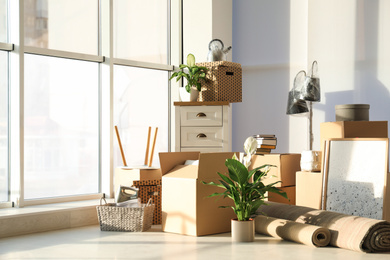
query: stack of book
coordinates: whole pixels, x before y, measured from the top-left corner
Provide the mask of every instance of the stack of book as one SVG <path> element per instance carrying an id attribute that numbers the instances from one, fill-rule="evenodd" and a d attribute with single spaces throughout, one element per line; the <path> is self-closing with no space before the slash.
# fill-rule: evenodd
<path id="1" fill-rule="evenodd" d="M 253 137 L 256 139 L 258 144 L 256 154 L 270 154 L 272 149 L 276 149 L 277 139 L 275 136 L 276 135 L 254 135 Z"/>

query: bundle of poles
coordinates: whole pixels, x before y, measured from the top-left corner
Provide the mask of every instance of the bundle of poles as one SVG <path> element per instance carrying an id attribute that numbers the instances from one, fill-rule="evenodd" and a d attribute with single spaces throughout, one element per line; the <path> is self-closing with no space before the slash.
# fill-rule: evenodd
<path id="1" fill-rule="evenodd" d="M 145 166 L 150 167 L 152 166 L 154 152 L 156 141 L 158 131 L 158 127 L 156 127 L 153 140 L 152 147 L 150 152 L 149 154 L 150 146 L 151 132 L 152 128 L 153 127 L 149 126 L 148 131 L 147 143 L 146 148 L 144 164 Z M 119 127 L 115 126 L 115 129 L 121 154 L 122 160 L 125 167 L 128 166 L 126 161 L 125 156 L 120 137 L 119 133 L 118 128 Z"/>

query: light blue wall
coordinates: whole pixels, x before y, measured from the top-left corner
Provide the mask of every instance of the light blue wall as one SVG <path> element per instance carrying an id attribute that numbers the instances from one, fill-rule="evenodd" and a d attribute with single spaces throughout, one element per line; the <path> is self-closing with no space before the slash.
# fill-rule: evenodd
<path id="1" fill-rule="evenodd" d="M 321 102 L 313 104 L 313 112 L 314 150 L 320 150 L 320 123 L 335 120 L 335 104 L 370 103 L 370 121 L 388 121 L 390 117 L 390 28 L 390 7 L 390 1 L 376 0 L 347 0 L 342 2 L 334 0 L 325 1 L 317 0 L 278 1 L 268 0 L 233 0 L 233 61 L 241 64 L 243 68 L 243 102 L 233 104 L 233 150 L 242 151 L 242 145 L 247 136 L 254 134 L 275 134 L 279 140 L 276 152 L 300 152 L 308 148 L 307 119 L 286 115 L 287 93 L 292 87 L 294 75 L 301 69 L 307 70 L 313 60 L 318 60 L 322 97 Z"/>

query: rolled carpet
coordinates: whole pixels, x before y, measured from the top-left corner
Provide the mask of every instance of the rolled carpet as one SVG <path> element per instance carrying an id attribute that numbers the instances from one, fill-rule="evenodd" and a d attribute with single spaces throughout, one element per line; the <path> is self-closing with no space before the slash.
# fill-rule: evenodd
<path id="1" fill-rule="evenodd" d="M 319 247 L 326 246 L 329 244 L 331 236 L 330 232 L 328 229 L 312 225 L 305 224 L 283 219 L 274 218 L 261 215 L 257 215 L 255 219 L 255 231 L 258 233 L 295 242 L 304 244 L 306 245 Z"/>
<path id="2" fill-rule="evenodd" d="M 267 202 L 268 205 L 264 205 L 259 208 L 257 212 L 258 214 L 262 213 L 270 217 L 285 219 L 301 223 L 314 225 L 330 229 L 331 235 L 330 245 L 351 250 L 365 252 L 390 252 L 390 223 L 384 220 L 379 220 L 355 216 L 329 211 L 315 209 L 307 207 L 290 205 L 271 202 Z"/>

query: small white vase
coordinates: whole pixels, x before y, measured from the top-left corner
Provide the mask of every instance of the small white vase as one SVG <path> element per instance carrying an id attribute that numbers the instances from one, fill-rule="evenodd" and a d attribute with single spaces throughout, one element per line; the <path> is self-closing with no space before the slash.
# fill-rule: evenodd
<path id="1" fill-rule="evenodd" d="M 236 219 L 232 219 L 231 221 L 231 225 L 232 241 L 235 242 L 253 242 L 255 237 L 255 223 L 254 219 L 251 219 L 247 221 L 239 221 Z"/>
<path id="2" fill-rule="evenodd" d="M 191 87 L 190 97 L 190 101 L 192 102 L 196 102 L 198 100 L 199 92 L 197 88 L 195 87 Z"/>
<path id="3" fill-rule="evenodd" d="M 189 94 L 186 90 L 185 87 L 180 87 L 179 90 L 180 97 L 181 101 L 188 102 L 188 101 L 195 102 L 197 101 L 199 94 L 199 92 L 196 87 L 191 87 L 191 91 Z"/>

